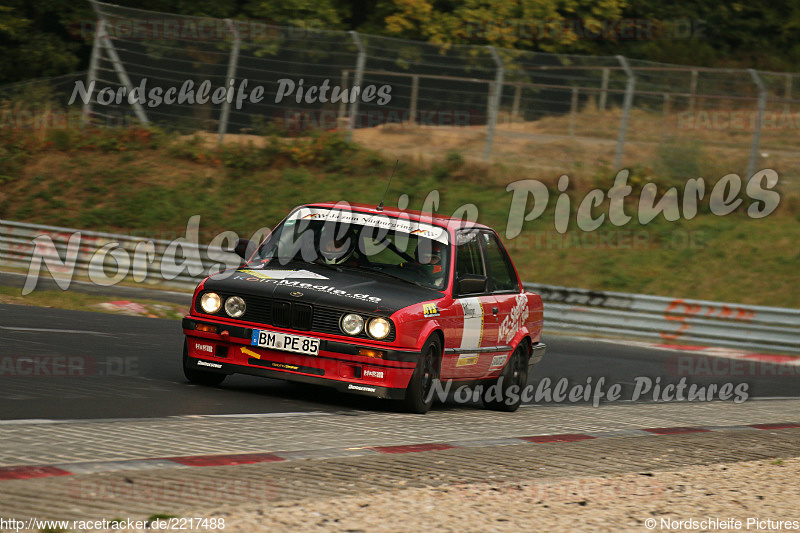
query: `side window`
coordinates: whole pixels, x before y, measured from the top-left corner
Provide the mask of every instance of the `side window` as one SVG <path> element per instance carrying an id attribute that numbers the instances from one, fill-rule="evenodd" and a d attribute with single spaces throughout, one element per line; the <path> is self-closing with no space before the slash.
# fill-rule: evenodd
<path id="1" fill-rule="evenodd" d="M 485 271 L 477 232 L 462 232 L 457 234 L 456 269 L 456 279 L 468 274 L 472 274 L 485 276 Z"/>
<path id="2" fill-rule="evenodd" d="M 489 233 L 481 233 L 486 252 L 486 259 L 488 264 L 490 289 L 493 292 L 498 292 L 519 291 L 519 284 L 510 259 L 507 254 L 498 241 L 496 235 Z"/>

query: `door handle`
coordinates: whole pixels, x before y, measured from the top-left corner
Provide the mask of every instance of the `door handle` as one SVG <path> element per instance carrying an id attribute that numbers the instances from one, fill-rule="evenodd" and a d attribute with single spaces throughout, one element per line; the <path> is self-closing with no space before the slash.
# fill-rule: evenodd
<path id="1" fill-rule="evenodd" d="M 496 315 L 500 312 L 499 311 L 498 307 L 493 307 L 492 310 L 493 314 Z"/>

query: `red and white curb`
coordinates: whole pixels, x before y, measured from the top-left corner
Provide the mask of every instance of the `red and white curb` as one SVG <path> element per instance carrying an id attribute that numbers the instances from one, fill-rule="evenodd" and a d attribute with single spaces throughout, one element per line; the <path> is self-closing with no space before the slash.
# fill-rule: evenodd
<path id="1" fill-rule="evenodd" d="M 24 465 L 0 467 L 0 481 L 55 477 L 121 471 L 246 465 L 309 459 L 324 459 L 381 454 L 401 454 L 467 448 L 514 445 L 568 443 L 614 437 L 679 435 L 683 434 L 746 430 L 751 431 L 768 431 L 800 428 L 800 423 L 788 422 L 746 425 L 649 428 L 566 434 L 556 434 L 490 439 L 484 439 L 389 446 L 374 446 L 266 453 L 185 456 L 111 461 L 85 462 L 47 465 Z"/>

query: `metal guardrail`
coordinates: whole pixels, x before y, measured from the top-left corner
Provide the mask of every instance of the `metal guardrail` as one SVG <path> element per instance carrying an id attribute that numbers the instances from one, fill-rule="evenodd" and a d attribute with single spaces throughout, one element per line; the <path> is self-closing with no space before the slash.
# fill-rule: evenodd
<path id="1" fill-rule="evenodd" d="M 551 330 L 572 331 L 642 338 L 671 344 L 694 343 L 733 348 L 779 351 L 785 353 L 800 354 L 800 310 L 676 298 L 579 289 L 530 283 L 524 283 L 525 288 L 541 295 L 545 305 L 545 327 Z"/>
<path id="2" fill-rule="evenodd" d="M 0 266 L 30 269 L 35 255 L 41 258 L 40 272 L 50 271 L 56 281 L 66 280 L 70 273 L 87 276 L 96 283 L 110 285 L 117 283 L 122 273 L 125 280 L 152 285 L 171 286 L 181 288 L 194 288 L 200 279 L 222 269 L 219 265 L 228 258 L 231 264 L 238 264 L 239 258 L 234 254 L 226 252 L 221 247 L 214 247 L 193 243 L 185 239 L 170 241 L 33 224 L 0 220 Z"/>
<path id="3" fill-rule="evenodd" d="M 800 354 L 800 310 L 580 289 L 524 282 L 525 288 L 541 295 L 545 305 L 545 325 L 547 330 L 592 333 L 641 338 L 672 343 L 700 343 L 716 346 L 775 351 Z M 0 220 L 0 266 L 30 269 L 34 254 L 42 258 L 41 272 L 48 270 L 56 278 L 71 271 L 109 285 L 113 284 L 124 266 L 128 274 L 126 279 L 149 285 L 172 286 L 187 289 L 193 288 L 202 278 L 221 269 L 220 263 L 239 264 L 238 256 L 224 251 L 220 245 L 201 245 L 184 240 L 177 246 L 175 241 L 159 240 Z"/>

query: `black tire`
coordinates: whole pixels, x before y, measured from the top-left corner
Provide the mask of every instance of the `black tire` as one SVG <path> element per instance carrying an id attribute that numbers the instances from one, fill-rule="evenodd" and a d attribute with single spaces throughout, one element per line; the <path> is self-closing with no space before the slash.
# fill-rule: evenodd
<path id="1" fill-rule="evenodd" d="M 491 410 L 510 412 L 516 411 L 522 403 L 522 391 L 527 386 L 528 372 L 528 362 L 529 350 L 526 343 L 521 342 L 511 355 L 501 375 L 489 385 L 484 392 L 484 407 Z M 513 386 L 517 387 L 514 395 L 508 395 L 509 389 Z M 493 389 L 497 394 L 489 394 Z"/>
<path id="2" fill-rule="evenodd" d="M 196 369 L 189 366 L 188 348 L 185 342 L 184 346 L 183 359 L 183 369 L 184 375 L 188 381 L 194 384 L 212 387 L 218 386 L 224 381 L 227 376 L 226 374 Z"/>
<path id="3" fill-rule="evenodd" d="M 403 401 L 403 406 L 406 411 L 419 414 L 423 414 L 429 411 L 434 401 L 434 394 L 432 394 L 433 385 L 439 376 L 442 349 L 438 338 L 434 336 L 428 339 L 423 347 L 419 361 L 406 390 L 406 395 Z"/>

